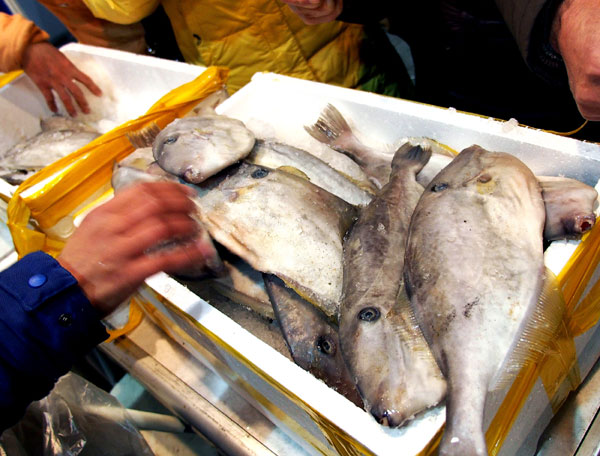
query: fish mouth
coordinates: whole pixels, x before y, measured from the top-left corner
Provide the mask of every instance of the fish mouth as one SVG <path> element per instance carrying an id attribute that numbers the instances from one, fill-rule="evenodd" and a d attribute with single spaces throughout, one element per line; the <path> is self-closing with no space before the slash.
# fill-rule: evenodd
<path id="1" fill-rule="evenodd" d="M 200 183 L 205 180 L 203 174 L 198 172 L 198 171 L 191 167 L 188 167 L 184 172 L 182 177 L 185 181 L 193 184 L 197 184 Z"/>
<path id="2" fill-rule="evenodd" d="M 376 405 L 371 408 L 370 412 L 379 424 L 392 428 L 400 427 L 408 418 L 405 413 L 403 413 L 398 410 L 382 407 L 380 405 Z"/>
<path id="3" fill-rule="evenodd" d="M 582 216 L 576 216 L 575 222 L 576 232 L 580 233 L 584 233 L 590 230 L 595 224 L 596 219 L 594 215 L 586 215 Z"/>

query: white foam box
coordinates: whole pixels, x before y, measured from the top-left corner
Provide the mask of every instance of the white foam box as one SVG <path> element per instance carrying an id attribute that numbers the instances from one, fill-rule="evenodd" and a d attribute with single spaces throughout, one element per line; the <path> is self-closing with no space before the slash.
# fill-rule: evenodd
<path id="1" fill-rule="evenodd" d="M 284 430 L 309 454 L 351 454 L 406 455 L 427 454 L 434 439 L 440 435 L 445 419 L 444 404 L 425 412 L 402 428 L 392 429 L 379 425 L 371 416 L 268 346 L 168 275 L 158 274 L 148 279 L 141 293 L 151 314 L 177 340 L 197 358 L 218 374 L 276 424 Z M 520 126 L 513 120 L 504 122 L 443 108 L 266 73 L 259 73 L 245 86 L 218 107 L 217 112 L 242 120 L 259 137 L 272 138 L 308 150 L 317 151 L 323 146 L 307 134 L 303 127 L 314 123 L 327 102 L 336 106 L 366 144 L 386 146 L 391 153 L 400 139 L 409 136 L 426 136 L 437 140 L 459 151 L 473 144 L 478 144 L 489 150 L 510 152 L 520 158 L 538 175 L 559 175 L 574 178 L 594 186 L 600 176 L 600 146 Z M 539 437 L 554 414 L 543 386 L 538 378 L 498 454 L 534 454 Z M 581 379 L 585 377 L 600 354 L 600 336 L 597 325 L 575 339 Z M 551 268 L 558 274 L 575 248 L 574 243 L 562 243 L 553 255 Z M 502 391 L 489 395 L 485 421 L 487 427 L 507 392 Z M 599 273 L 597 269 L 588 284 L 588 290 L 598 279 Z"/>
<path id="2" fill-rule="evenodd" d="M 204 71 L 205 67 L 121 51 L 75 43 L 70 43 L 59 48 L 77 68 L 89 76 L 101 88 L 103 95 L 98 98 L 81 85 L 91 109 L 90 114 L 79 113 L 76 118 L 85 122 L 103 134 L 124 123 L 142 115 L 157 101 L 168 92 L 194 79 Z M 7 150 L 15 144 L 33 136 L 41 131 L 40 120 L 53 115 L 37 87 L 26 74 L 22 74 L 10 83 L 0 88 L 0 151 Z M 2 180 L 0 184 L 0 195 L 10 198 L 17 187 L 9 184 Z M 55 96 L 60 114 L 68 116 L 61 101 Z M 0 220 L 0 234 L 5 235 L 9 232 L 4 221 Z M 61 236 L 63 226 L 58 226 L 55 231 L 57 236 Z M 64 231 L 70 232 L 72 228 L 70 223 Z M 13 248 L 10 241 L 6 248 Z"/>

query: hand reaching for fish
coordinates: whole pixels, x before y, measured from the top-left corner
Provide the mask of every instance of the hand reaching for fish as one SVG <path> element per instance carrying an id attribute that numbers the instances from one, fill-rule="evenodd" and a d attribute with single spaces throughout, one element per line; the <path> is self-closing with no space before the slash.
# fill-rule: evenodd
<path id="1" fill-rule="evenodd" d="M 90 113 L 90 108 L 82 90 L 75 81 L 80 82 L 96 96 L 100 96 L 103 92 L 87 75 L 77 69 L 68 59 L 68 58 L 47 41 L 28 45 L 23 55 L 22 68 L 37 86 L 43 95 L 50 110 L 56 113 L 58 109 L 54 97 L 53 90 L 57 93 L 69 114 L 73 116 L 78 115 L 74 100 L 84 114 Z"/>
<path id="2" fill-rule="evenodd" d="M 287 3 L 291 10 L 295 13 L 308 25 L 320 24 L 333 21 L 341 14 L 343 7 L 343 0 L 282 0 L 284 4 Z"/>
<path id="3" fill-rule="evenodd" d="M 197 222 L 189 215 L 195 211 L 195 206 L 190 197 L 194 192 L 181 184 L 169 182 L 146 182 L 127 188 L 113 199 L 92 211 L 83 221 L 81 225 L 70 238 L 58 258 L 59 263 L 73 275 L 92 304 L 103 316 L 108 314 L 142 284 L 145 278 L 160 271 L 174 272 L 209 261 L 213 251 L 211 246 L 196 238 Z M 166 250 L 160 249 L 148 255 L 147 250 L 163 241 L 175 239 L 189 239 L 188 243 Z"/>

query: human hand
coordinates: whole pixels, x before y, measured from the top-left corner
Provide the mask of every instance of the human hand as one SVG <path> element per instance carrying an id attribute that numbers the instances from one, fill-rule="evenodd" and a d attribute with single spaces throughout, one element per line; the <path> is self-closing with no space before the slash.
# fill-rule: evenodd
<path id="1" fill-rule="evenodd" d="M 565 0 L 558 9 L 554 22 L 553 33 L 554 42 L 566 65 L 571 91 L 581 114 L 584 118 L 594 121 L 600 121 L 600 11 L 597 0 Z"/>
<path id="2" fill-rule="evenodd" d="M 333 21 L 341 14 L 343 7 L 343 0 L 282 0 L 283 3 L 287 3 L 291 10 L 295 13 L 308 25 L 320 24 Z"/>
<path id="3" fill-rule="evenodd" d="M 197 223 L 191 216 L 197 208 L 190 198 L 195 192 L 182 184 L 170 182 L 145 182 L 125 189 L 111 200 L 90 212 L 69 239 L 57 259 L 59 263 L 73 275 L 92 304 L 103 316 L 107 315 L 140 286 L 147 277 L 160 271 L 172 273 L 213 260 L 215 252 L 211 244 L 201 238 L 194 237 L 198 232 Z M 148 251 L 161 242 L 175 239 L 190 239 L 183 244 L 177 243 L 171 248 Z"/>
<path id="4" fill-rule="evenodd" d="M 77 111 L 72 99 L 74 99 L 83 113 L 89 113 L 90 109 L 83 92 L 74 81 L 79 81 L 95 95 L 99 97 L 102 93 L 99 87 L 86 75 L 77 69 L 69 59 L 49 42 L 40 42 L 29 45 L 25 50 L 22 61 L 22 68 L 40 90 L 52 112 L 57 112 L 57 108 L 52 90 L 56 91 L 70 116 L 77 116 Z"/>

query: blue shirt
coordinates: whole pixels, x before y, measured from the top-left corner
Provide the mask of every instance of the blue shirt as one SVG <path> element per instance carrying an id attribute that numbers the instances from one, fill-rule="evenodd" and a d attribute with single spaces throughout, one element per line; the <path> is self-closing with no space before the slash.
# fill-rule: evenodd
<path id="1" fill-rule="evenodd" d="M 0 432 L 16 423 L 20 419 L 29 403 L 47 395 L 59 377 L 68 372 L 76 360 L 109 336 L 98 314 L 80 288 L 75 278 L 52 257 L 42 252 L 33 252 L 0 273 Z"/>

